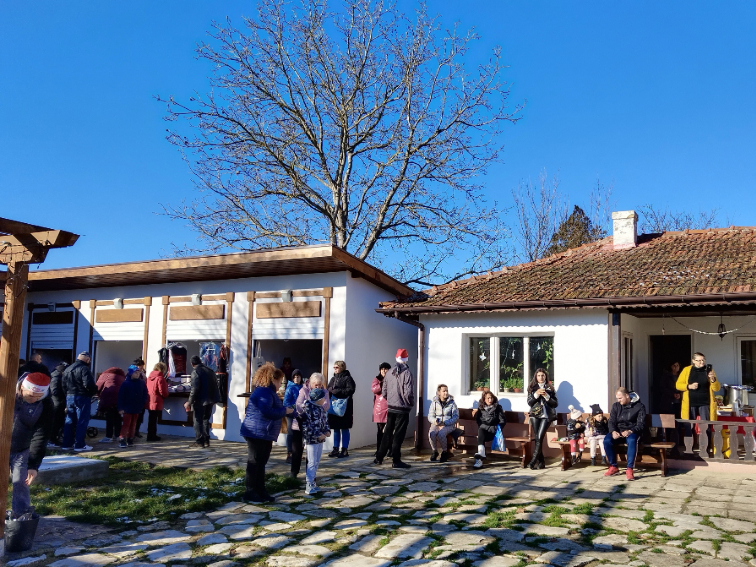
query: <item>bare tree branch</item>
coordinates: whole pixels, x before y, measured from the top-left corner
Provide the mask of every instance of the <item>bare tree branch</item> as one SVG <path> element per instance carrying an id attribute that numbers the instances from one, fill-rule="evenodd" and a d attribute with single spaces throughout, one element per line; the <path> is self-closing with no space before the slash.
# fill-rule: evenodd
<path id="1" fill-rule="evenodd" d="M 640 229 L 642 233 L 660 233 L 668 231 L 682 231 L 688 229 L 706 229 L 716 226 L 716 220 L 718 215 L 719 209 L 716 208 L 708 211 L 701 211 L 697 213 L 687 212 L 676 212 L 672 211 L 668 208 L 662 209 L 651 204 L 647 204 L 639 208 L 640 218 L 641 216 Z"/>
<path id="2" fill-rule="evenodd" d="M 184 222 L 198 233 L 202 251 L 330 242 L 365 260 L 397 257 L 391 274 L 417 284 L 437 283 L 501 264 L 501 225 L 496 207 L 485 204 L 478 179 L 499 156 L 502 127 L 517 120 L 521 107 L 507 108 L 508 91 L 498 48 L 486 62 L 473 66 L 467 62 L 476 34 L 443 29 L 422 4 L 411 19 L 399 14 L 394 5 L 380 0 L 344 0 L 338 10 L 330 10 L 325 0 L 259 0 L 256 17 L 245 19 L 243 30 L 228 23 L 214 25 L 210 41 L 197 47 L 198 57 L 213 64 L 212 91 L 183 102 L 167 99 L 168 140 L 180 148 L 192 166 L 199 195 L 194 199 L 163 207 L 168 215 Z M 451 272 L 461 257 L 468 259 L 458 271 Z"/>

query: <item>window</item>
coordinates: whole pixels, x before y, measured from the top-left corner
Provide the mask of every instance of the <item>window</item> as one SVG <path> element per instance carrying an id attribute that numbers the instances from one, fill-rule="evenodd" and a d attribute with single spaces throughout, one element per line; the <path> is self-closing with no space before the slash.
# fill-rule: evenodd
<path id="1" fill-rule="evenodd" d="M 490 347 L 491 339 L 487 337 L 470 337 L 469 342 L 469 365 L 470 370 L 469 377 L 470 382 L 469 387 L 470 391 L 480 390 L 491 387 L 490 373 L 491 359 L 491 351 Z"/>
<path id="2" fill-rule="evenodd" d="M 554 382 L 554 336 L 493 336 L 491 337 L 469 337 L 469 390 L 474 391 L 489 388 L 496 394 L 513 392 L 514 393 L 524 392 L 530 379 L 538 368 L 544 368 Z"/>
<path id="3" fill-rule="evenodd" d="M 523 349 L 524 339 L 521 337 L 499 337 L 500 353 L 499 391 L 513 391 L 516 389 L 522 390 L 524 387 L 524 362 Z"/>
<path id="4" fill-rule="evenodd" d="M 739 340 L 740 344 L 741 374 L 741 385 L 756 386 L 756 338 L 743 338 Z"/>

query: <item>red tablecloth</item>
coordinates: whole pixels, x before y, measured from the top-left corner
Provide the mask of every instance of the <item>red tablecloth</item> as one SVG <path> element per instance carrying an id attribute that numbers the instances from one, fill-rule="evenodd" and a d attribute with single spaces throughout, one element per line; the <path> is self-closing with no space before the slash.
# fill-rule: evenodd
<path id="1" fill-rule="evenodd" d="M 748 416 L 736 417 L 738 416 L 717 416 L 717 421 L 730 422 L 756 423 L 755 417 Z M 744 435 L 745 432 L 742 426 L 738 428 L 737 433 Z M 723 426 L 723 430 L 729 428 Z"/>

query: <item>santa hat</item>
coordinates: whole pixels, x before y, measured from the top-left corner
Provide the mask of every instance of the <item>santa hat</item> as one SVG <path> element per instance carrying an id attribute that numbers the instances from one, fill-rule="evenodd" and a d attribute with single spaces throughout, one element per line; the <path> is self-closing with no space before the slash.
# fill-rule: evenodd
<path id="1" fill-rule="evenodd" d="M 399 363 L 406 363 L 409 357 L 408 353 L 406 349 L 401 348 L 397 350 L 396 357 L 396 361 Z"/>
<path id="2" fill-rule="evenodd" d="M 571 419 L 576 420 L 582 417 L 582 413 L 579 409 L 575 409 L 573 405 L 569 405 L 568 408 L 570 411 L 570 415 Z"/>
<path id="3" fill-rule="evenodd" d="M 38 372 L 26 373 L 22 376 L 22 388 L 26 389 L 35 393 L 40 393 L 44 394 L 48 391 L 50 382 L 50 377 L 45 374 Z"/>

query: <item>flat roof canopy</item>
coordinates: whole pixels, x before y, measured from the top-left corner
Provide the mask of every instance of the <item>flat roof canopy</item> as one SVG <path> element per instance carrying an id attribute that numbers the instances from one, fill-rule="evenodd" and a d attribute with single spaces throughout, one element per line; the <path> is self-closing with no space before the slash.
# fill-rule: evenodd
<path id="1" fill-rule="evenodd" d="M 327 245 L 271 249 L 231 254 L 191 257 L 62 269 L 37 271 L 29 273 L 29 291 L 70 290 L 74 289 L 234 279 L 253 277 L 323 273 L 348 271 L 399 297 L 410 296 L 413 290 L 374 267 L 335 246 Z"/>

